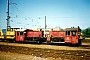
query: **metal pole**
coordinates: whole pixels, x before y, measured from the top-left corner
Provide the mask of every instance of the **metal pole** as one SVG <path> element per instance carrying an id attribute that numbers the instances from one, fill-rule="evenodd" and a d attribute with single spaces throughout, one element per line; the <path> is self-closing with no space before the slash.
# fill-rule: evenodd
<path id="1" fill-rule="evenodd" d="M 44 33 L 44 37 L 46 37 L 46 15 L 45 17 L 45 26 Z"/>
<path id="2" fill-rule="evenodd" d="M 9 10 L 9 0 L 7 0 L 7 13 L 6 11 L 7 15 L 7 20 L 6 18 L 7 22 L 7 28 L 10 28 L 10 21 Z"/>
<path id="3" fill-rule="evenodd" d="M 45 31 L 46 29 L 46 15 L 45 17 Z"/>

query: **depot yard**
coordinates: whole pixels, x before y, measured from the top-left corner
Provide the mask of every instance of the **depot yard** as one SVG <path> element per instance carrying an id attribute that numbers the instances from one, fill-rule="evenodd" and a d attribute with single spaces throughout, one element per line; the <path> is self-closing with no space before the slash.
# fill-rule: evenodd
<path id="1" fill-rule="evenodd" d="M 52 45 L 38 44 L 29 44 L 23 43 L 25 44 L 18 43 L 14 43 L 0 42 L 0 60 L 83 60 L 81 59 L 85 60 L 89 60 L 90 58 L 90 41 L 89 43 L 90 40 L 83 40 L 82 46 L 77 47 L 73 46 L 68 46 L 62 45 L 64 46 L 56 45 Z M 88 43 L 85 42 L 89 41 L 88 42 Z"/>

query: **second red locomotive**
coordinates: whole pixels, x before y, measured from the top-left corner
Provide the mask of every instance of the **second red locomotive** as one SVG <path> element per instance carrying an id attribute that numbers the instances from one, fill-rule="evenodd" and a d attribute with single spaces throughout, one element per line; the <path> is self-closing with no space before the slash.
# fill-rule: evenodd
<path id="1" fill-rule="evenodd" d="M 81 30 L 78 26 L 78 28 L 70 27 L 72 28 L 67 28 L 64 30 L 60 31 L 56 31 L 52 30 L 48 32 L 50 33 L 47 35 L 47 44 L 51 43 L 55 43 L 55 42 L 59 43 L 60 42 L 65 43 L 74 44 L 81 45 L 82 38 L 81 37 Z"/>

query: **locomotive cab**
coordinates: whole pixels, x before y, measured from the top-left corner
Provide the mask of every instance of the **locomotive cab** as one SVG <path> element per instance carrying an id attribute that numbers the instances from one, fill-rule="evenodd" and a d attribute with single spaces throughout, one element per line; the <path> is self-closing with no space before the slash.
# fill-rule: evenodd
<path id="1" fill-rule="evenodd" d="M 12 40 L 11 39 L 13 40 L 15 37 L 15 32 L 14 28 L 8 28 L 6 31 L 6 39 Z"/>
<path id="2" fill-rule="evenodd" d="M 24 42 L 24 37 L 25 39 L 24 32 L 25 31 L 16 31 L 15 34 L 16 32 L 15 37 L 16 35 L 15 40 L 18 42 Z"/>
<path id="3" fill-rule="evenodd" d="M 81 44 L 81 40 L 79 39 L 80 37 L 81 29 L 79 28 L 66 28 L 65 30 L 65 34 L 64 41 L 65 43 L 78 44 L 80 45 Z"/>
<path id="4" fill-rule="evenodd" d="M 6 30 L 6 39 L 11 40 L 13 41 L 15 38 L 15 30 L 19 29 L 21 28 L 9 28 L 7 29 Z"/>

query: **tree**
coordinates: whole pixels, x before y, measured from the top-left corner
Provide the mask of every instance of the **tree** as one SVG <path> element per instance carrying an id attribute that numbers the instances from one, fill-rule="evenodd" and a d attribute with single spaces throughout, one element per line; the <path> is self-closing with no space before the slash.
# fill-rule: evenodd
<path id="1" fill-rule="evenodd" d="M 87 28 L 83 30 L 82 31 L 83 37 L 86 38 L 90 38 L 90 27 Z"/>

